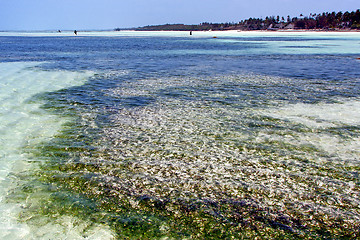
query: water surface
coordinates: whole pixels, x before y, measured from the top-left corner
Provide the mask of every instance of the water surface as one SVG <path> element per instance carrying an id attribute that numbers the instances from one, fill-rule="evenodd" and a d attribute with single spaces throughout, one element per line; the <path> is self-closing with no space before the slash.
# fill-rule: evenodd
<path id="1" fill-rule="evenodd" d="M 67 33 L 0 33 L 0 110 L 1 206 L 1 239 L 51 239 L 56 238 L 89 239 L 158 239 L 167 237 L 171 239 L 262 238 L 310 239 L 359 237 L 360 210 L 359 205 L 360 109 L 359 33 L 339 33 L 195 32 L 192 37 L 186 32 L 82 32 L 77 36 Z"/>

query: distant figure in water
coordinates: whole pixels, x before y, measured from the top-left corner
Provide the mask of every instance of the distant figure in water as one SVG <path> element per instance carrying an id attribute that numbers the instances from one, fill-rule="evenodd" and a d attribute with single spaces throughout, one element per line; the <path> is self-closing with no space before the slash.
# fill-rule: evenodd
<path id="1" fill-rule="evenodd" d="M 77 30 L 76 31 L 75 29 L 74 34 L 77 35 Z"/>
<path id="2" fill-rule="evenodd" d="M 58 30 L 58 33 L 61 33 L 61 30 Z"/>
<path id="3" fill-rule="evenodd" d="M 190 31 L 190 35 L 192 35 L 192 31 Z"/>

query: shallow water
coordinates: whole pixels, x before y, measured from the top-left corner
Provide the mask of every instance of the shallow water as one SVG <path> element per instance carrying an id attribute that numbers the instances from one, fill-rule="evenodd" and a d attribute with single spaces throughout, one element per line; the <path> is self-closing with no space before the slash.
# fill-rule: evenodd
<path id="1" fill-rule="evenodd" d="M 354 238 L 359 237 L 360 207 L 359 193 L 360 129 L 359 125 L 360 89 L 359 33 L 321 33 L 201 32 L 190 36 L 184 32 L 84 32 L 75 37 L 68 33 L 0 33 L 0 107 L 1 206 L 1 239 L 34 239 L 69 238 L 73 239 L 152 238 L 196 239 L 213 238 Z"/>

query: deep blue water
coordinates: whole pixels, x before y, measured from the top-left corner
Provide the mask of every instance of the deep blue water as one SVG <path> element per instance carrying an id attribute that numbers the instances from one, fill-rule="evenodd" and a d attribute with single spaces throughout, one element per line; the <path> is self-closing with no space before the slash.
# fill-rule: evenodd
<path id="1" fill-rule="evenodd" d="M 216 42 L 222 39 L 158 37 L 0 37 L 1 47 L 0 61 L 4 62 L 11 61 L 47 61 L 54 62 L 48 67 L 70 70 L 82 70 L 86 69 L 97 70 L 131 70 L 138 74 L 153 75 L 159 74 L 186 75 L 230 73 L 243 71 L 269 75 L 299 78 L 329 80 L 348 78 L 355 78 L 359 77 L 358 63 L 355 59 L 359 53 L 354 49 L 354 54 L 301 54 L 301 49 L 305 47 L 296 46 L 296 42 L 331 41 L 338 41 L 342 38 L 325 39 L 290 37 L 285 38 L 281 37 L 259 37 L 254 39 L 245 37 L 236 38 L 240 42 Z M 271 50 L 272 46 L 264 44 L 274 42 L 293 42 L 294 46 L 283 46 L 279 48 L 296 48 L 300 50 L 294 54 L 267 54 L 267 49 Z M 263 49 L 259 52 L 252 52 L 253 49 Z M 332 45 L 320 47 L 332 49 Z M 315 47 L 310 45 L 309 48 L 320 48 L 319 46 Z M 223 37 L 225 40 L 232 39 Z"/>
<path id="2" fill-rule="evenodd" d="M 320 100 L 330 97 L 357 97 L 359 93 L 359 61 L 355 58 L 359 56 L 354 48 L 354 54 L 301 54 L 301 47 L 296 46 L 297 42 L 335 41 L 344 40 L 340 38 L 318 38 L 280 37 L 224 37 L 225 40 L 235 40 L 231 42 L 221 42 L 221 39 L 201 38 L 145 37 L 0 37 L 0 61 L 4 62 L 21 61 L 30 61 L 49 62 L 42 67 L 49 70 L 54 69 L 76 71 L 90 70 L 97 71 L 129 71 L 127 76 L 104 78 L 100 75 L 90 82 L 95 91 L 104 88 L 111 88 L 125 81 L 136 81 L 143 78 L 164 77 L 201 77 L 235 74 L 251 73 L 289 78 L 301 82 L 300 86 L 296 83 L 289 89 L 285 86 L 280 86 L 284 89 L 264 89 L 263 95 L 267 95 L 272 98 L 274 94 L 279 98 L 286 98 L 289 92 L 302 102 Z M 272 50 L 271 42 L 292 42 L 295 48 L 300 49 L 297 54 L 284 54 L 278 53 L 266 54 Z M 329 90 L 311 92 L 311 86 L 327 85 Z M 333 90 L 338 84 L 342 85 L 341 90 Z M 310 93 L 301 89 L 305 84 Z M 260 53 L 251 51 L 255 49 L 261 49 Z M 248 86 L 237 86 L 242 89 Z M 309 48 L 315 47 L 309 44 Z M 331 45 L 327 48 L 332 49 Z"/>

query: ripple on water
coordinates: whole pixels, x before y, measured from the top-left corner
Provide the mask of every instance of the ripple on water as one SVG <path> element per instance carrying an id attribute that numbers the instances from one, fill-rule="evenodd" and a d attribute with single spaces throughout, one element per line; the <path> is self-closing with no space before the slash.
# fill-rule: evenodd
<path id="1" fill-rule="evenodd" d="M 82 239 L 85 235 L 98 239 L 111 238 L 112 234 L 106 226 L 98 227 L 89 222 L 82 222 L 73 216 L 61 216 L 53 217 L 53 221 L 45 217 L 23 214 L 33 205 L 35 212 L 39 212 L 39 199 L 48 199 L 50 194 L 48 190 L 29 176 L 29 171 L 38 171 L 36 162 L 40 163 L 42 159 L 35 159 L 28 154 L 24 153 L 25 149 L 45 141 L 49 141 L 61 128 L 62 124 L 70 120 L 53 115 L 40 108 L 42 102 L 29 100 L 35 95 L 47 91 L 55 91 L 70 86 L 83 84 L 94 73 L 88 72 L 42 71 L 38 67 L 41 63 L 19 62 L 15 63 L 0 63 L 0 159 L 1 163 L 0 170 L 0 216 L 0 239 L 40 239 L 63 238 Z M 34 192 L 29 191 L 30 188 L 35 188 Z"/>
<path id="2" fill-rule="evenodd" d="M 146 79 L 114 89 L 104 90 L 109 96 L 121 98 L 140 96 L 156 96 L 156 101 L 135 107 L 124 107 L 107 113 L 108 124 L 98 130 L 97 118 L 85 113 L 78 122 L 86 128 L 78 132 L 79 125 L 69 126 L 68 130 L 82 139 L 82 144 L 70 146 L 71 151 L 65 147 L 57 147 L 62 164 L 53 163 L 47 167 L 44 175 L 50 182 L 61 183 L 66 188 L 95 200 L 98 207 L 104 211 L 100 218 L 114 227 L 119 236 L 135 236 L 145 232 L 153 237 L 176 236 L 180 230 L 187 236 L 235 236 L 265 234 L 271 238 L 286 235 L 290 237 L 321 237 L 330 235 L 355 236 L 360 218 L 359 206 L 358 151 L 359 126 L 356 116 L 357 100 L 326 104 L 298 104 L 290 105 L 268 96 L 260 107 L 249 102 L 230 104 L 213 100 L 229 96 L 220 83 L 224 77 L 210 79 L 211 87 L 203 85 L 208 81 L 192 78 L 175 80 L 176 91 L 188 91 L 187 85 L 196 90 L 206 88 L 204 92 L 189 91 L 186 99 L 180 94 L 164 94 L 163 88 L 169 93 L 173 93 L 171 79 Z M 287 79 L 245 75 L 228 78 L 228 84 L 253 81 L 255 87 L 276 84 L 293 84 Z M 95 136 L 84 138 L 84 133 L 95 133 Z M 65 146 L 72 143 L 62 139 Z M 90 213 L 99 217 L 97 211 Z M 334 113 L 340 113 L 341 117 L 336 117 Z"/>

